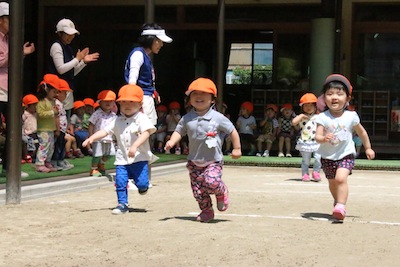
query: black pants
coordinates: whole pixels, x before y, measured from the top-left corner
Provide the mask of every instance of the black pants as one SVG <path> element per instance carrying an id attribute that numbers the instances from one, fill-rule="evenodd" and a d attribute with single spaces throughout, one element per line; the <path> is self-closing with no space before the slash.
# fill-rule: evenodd
<path id="1" fill-rule="evenodd" d="M 65 134 L 64 132 L 60 132 L 60 134 L 55 141 L 54 150 L 53 157 L 52 155 L 52 160 L 56 161 L 63 160 L 64 160 L 66 151 L 65 150 L 65 146 L 66 142 L 65 138 Z"/>
<path id="2" fill-rule="evenodd" d="M 2 159 L 3 171 L 7 170 L 6 169 L 7 163 L 7 139 L 3 147 L 2 152 Z M 0 100 L 0 113 L 4 116 L 6 124 L 7 124 L 7 118 L 8 106 L 8 102 L 1 102 Z M 0 123 L 2 123 L 1 120 Z M 7 134 L 6 137 L 7 138 Z"/>

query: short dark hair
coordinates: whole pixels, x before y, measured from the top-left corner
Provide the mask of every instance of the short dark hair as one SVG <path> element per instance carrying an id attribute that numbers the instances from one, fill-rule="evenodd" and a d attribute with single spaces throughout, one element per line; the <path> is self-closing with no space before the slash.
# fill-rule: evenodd
<path id="1" fill-rule="evenodd" d="M 138 38 L 138 42 L 141 47 L 146 48 L 151 48 L 152 45 L 154 40 L 157 38 L 155 35 L 142 35 Z M 162 27 L 155 23 L 148 23 L 142 25 L 142 31 L 145 30 L 159 30 L 163 29 Z"/>

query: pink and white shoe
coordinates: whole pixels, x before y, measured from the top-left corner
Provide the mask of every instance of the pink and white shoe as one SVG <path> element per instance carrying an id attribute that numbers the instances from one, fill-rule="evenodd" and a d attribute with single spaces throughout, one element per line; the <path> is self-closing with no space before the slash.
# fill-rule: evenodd
<path id="1" fill-rule="evenodd" d="M 202 210 L 202 212 L 197 216 L 196 220 L 202 222 L 207 223 L 212 220 L 214 219 L 214 213 L 213 208 L 209 208 Z"/>
<path id="2" fill-rule="evenodd" d="M 309 174 L 304 174 L 302 177 L 302 181 L 305 182 L 309 182 L 310 181 L 310 177 Z"/>
<path id="3" fill-rule="evenodd" d="M 217 207 L 219 211 L 224 211 L 228 209 L 229 203 L 229 192 L 227 188 L 225 192 L 223 195 L 217 196 L 216 195 L 217 203 Z"/>
<path id="4" fill-rule="evenodd" d="M 339 220 L 343 220 L 346 216 L 346 209 L 344 205 L 339 203 L 337 204 L 336 204 L 333 210 L 332 215 L 335 219 Z"/>
<path id="5" fill-rule="evenodd" d="M 313 180 L 317 182 L 321 181 L 321 178 L 319 172 L 314 171 L 312 174 Z"/>

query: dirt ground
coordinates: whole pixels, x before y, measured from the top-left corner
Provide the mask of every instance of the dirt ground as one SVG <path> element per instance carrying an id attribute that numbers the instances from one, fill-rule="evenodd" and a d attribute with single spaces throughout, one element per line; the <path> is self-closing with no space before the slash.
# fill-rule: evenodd
<path id="1" fill-rule="evenodd" d="M 300 180 L 300 170 L 294 168 L 224 167 L 224 180 L 230 188 L 231 206 L 224 214 L 217 212 L 215 220 L 209 224 L 196 222 L 195 217 L 200 212 L 190 190 L 188 174 L 184 167 L 180 166 L 170 172 L 153 176 L 153 187 L 146 196 L 141 196 L 134 191 L 130 191 L 130 213 L 118 216 L 111 214 L 111 210 L 116 204 L 116 197 L 113 185 L 93 190 L 26 201 L 18 205 L 0 205 L 0 234 L 0 266 L 58 266 L 120 266 L 276 266 L 400 266 L 400 184 L 399 172 L 365 171 L 355 171 L 350 177 L 350 195 L 348 205 L 348 216 L 343 223 L 336 223 L 331 219 L 332 202 L 326 181 L 305 183 Z"/>

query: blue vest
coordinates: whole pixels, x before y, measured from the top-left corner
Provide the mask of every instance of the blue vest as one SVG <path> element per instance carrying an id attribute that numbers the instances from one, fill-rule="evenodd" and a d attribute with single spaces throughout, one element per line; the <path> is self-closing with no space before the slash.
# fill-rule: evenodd
<path id="1" fill-rule="evenodd" d="M 138 87 L 139 86 L 143 89 L 144 93 L 144 95 L 152 95 L 155 89 L 154 84 L 152 72 L 153 68 L 152 63 L 150 58 L 142 47 L 135 47 L 130 53 L 126 62 L 125 67 L 124 74 L 125 80 L 128 84 L 129 82 L 130 58 L 134 52 L 139 51 L 143 54 L 144 62 L 140 68 L 137 83 Z"/>
<path id="2" fill-rule="evenodd" d="M 53 59 L 50 56 L 48 64 L 49 73 L 54 74 L 67 81 L 71 89 L 74 89 L 74 68 L 63 74 L 59 74 L 55 66 Z M 55 41 L 60 44 L 62 48 L 64 59 L 64 64 L 70 61 L 75 58 L 74 57 L 72 49 L 69 45 L 65 45 L 61 42 L 58 40 Z"/>

